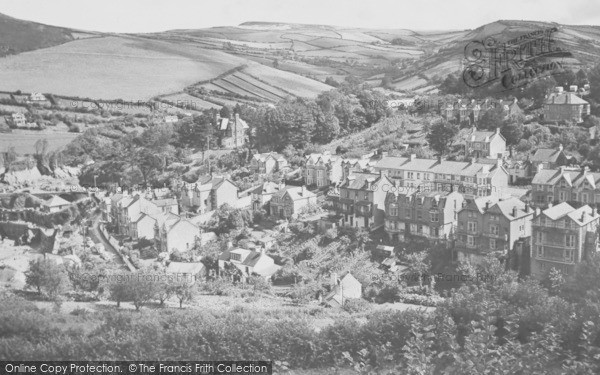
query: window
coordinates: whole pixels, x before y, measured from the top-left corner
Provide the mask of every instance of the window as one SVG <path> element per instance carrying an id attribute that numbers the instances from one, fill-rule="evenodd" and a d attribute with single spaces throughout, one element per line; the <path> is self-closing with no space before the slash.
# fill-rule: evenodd
<path id="1" fill-rule="evenodd" d="M 565 192 L 561 191 L 559 193 L 559 200 L 562 202 L 566 201 L 566 196 Z"/>
<path id="2" fill-rule="evenodd" d="M 536 185 L 536 190 L 541 191 L 545 190 L 544 189 L 543 185 Z"/>
<path id="3" fill-rule="evenodd" d="M 231 255 L 230 259 L 233 260 L 240 261 L 241 259 L 241 255 L 239 254 L 231 253 Z"/>
<path id="4" fill-rule="evenodd" d="M 498 235 L 499 233 L 499 226 L 497 225 L 490 225 L 490 233 L 494 235 Z"/>
<path id="5" fill-rule="evenodd" d="M 408 172 L 407 174 L 407 178 L 409 179 L 413 179 L 413 172 Z"/>
<path id="6" fill-rule="evenodd" d="M 418 220 L 422 220 L 422 211 L 420 210 L 418 211 L 417 212 L 417 218 Z"/>
<path id="7" fill-rule="evenodd" d="M 574 261 L 574 250 L 572 249 L 566 249 L 564 252 L 564 257 L 565 261 L 572 262 Z"/>
<path id="8" fill-rule="evenodd" d="M 411 212 L 410 208 L 407 208 L 406 211 L 406 216 L 407 218 L 411 218 Z"/>
<path id="9" fill-rule="evenodd" d="M 496 240 L 494 239 L 490 239 L 490 246 L 489 246 L 491 250 L 496 250 Z"/>
<path id="10" fill-rule="evenodd" d="M 554 201 L 553 200 L 553 196 L 551 195 L 550 195 L 547 197 L 547 201 L 550 202 Z"/>
<path id="11" fill-rule="evenodd" d="M 420 177 L 420 173 L 417 173 L 417 179 L 418 179 L 422 178 Z"/>
<path id="12" fill-rule="evenodd" d="M 472 236 L 467 236 L 467 244 L 470 246 L 474 246 L 474 237 Z"/>
<path id="13" fill-rule="evenodd" d="M 422 234 L 423 232 L 423 226 L 419 224 L 417 227 L 417 233 Z"/>
<path id="14" fill-rule="evenodd" d="M 565 246 L 568 248 L 574 248 L 575 246 L 575 236 L 573 235 L 566 235 L 565 238 Z"/>
<path id="15" fill-rule="evenodd" d="M 587 203 L 588 201 L 588 194 L 586 193 L 582 193 L 581 196 L 581 200 L 583 203 Z"/>
<path id="16" fill-rule="evenodd" d="M 468 224 L 468 231 L 471 232 L 476 232 L 477 230 L 477 222 L 469 221 Z"/>
<path id="17" fill-rule="evenodd" d="M 393 216 L 398 216 L 398 206 L 394 204 L 390 206 L 390 215 Z"/>
<path id="18" fill-rule="evenodd" d="M 431 212 L 430 214 L 430 218 L 431 222 L 439 222 L 439 213 L 437 212 Z"/>
<path id="19" fill-rule="evenodd" d="M 542 246 L 538 246 L 537 249 L 537 257 L 543 257 L 544 255 L 544 247 Z"/>

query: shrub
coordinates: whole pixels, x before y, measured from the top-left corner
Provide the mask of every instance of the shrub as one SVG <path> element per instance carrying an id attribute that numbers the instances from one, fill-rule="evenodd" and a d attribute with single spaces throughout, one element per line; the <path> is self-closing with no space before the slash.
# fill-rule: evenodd
<path id="1" fill-rule="evenodd" d="M 370 311 L 372 306 L 371 305 L 368 301 L 358 298 L 360 299 L 349 299 L 345 301 L 343 308 L 346 312 L 351 313 L 357 313 L 366 312 Z"/>
<path id="2" fill-rule="evenodd" d="M 417 294 L 406 293 L 402 293 L 398 296 L 400 302 L 411 304 L 415 304 L 425 306 L 437 306 L 444 301 L 444 298 L 437 296 L 425 296 Z"/>

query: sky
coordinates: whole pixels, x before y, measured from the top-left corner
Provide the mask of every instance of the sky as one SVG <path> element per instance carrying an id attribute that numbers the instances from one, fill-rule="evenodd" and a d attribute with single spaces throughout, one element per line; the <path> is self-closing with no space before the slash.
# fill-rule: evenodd
<path id="1" fill-rule="evenodd" d="M 247 21 L 260 21 L 330 25 L 350 27 L 379 28 L 395 28 L 417 30 L 447 30 L 470 29 L 501 19 L 548 21 L 564 24 L 600 25 L 600 1 L 596 0 L 448 0 L 223 0 L 0 0 L 0 12 L 13 17 L 53 25 L 93 31 L 112 32 L 151 32 L 175 29 L 193 29 L 217 26 L 235 26 Z"/>

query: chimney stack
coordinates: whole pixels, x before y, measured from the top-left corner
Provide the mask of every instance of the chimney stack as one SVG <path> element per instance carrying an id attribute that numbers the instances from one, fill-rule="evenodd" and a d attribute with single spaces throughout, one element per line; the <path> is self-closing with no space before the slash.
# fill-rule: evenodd
<path id="1" fill-rule="evenodd" d="M 440 155 L 442 154 L 438 155 L 438 164 L 441 164 L 442 162 L 442 155 Z"/>
<path id="2" fill-rule="evenodd" d="M 527 203 L 525 206 L 525 212 L 528 213 L 530 212 L 530 207 Z"/>
<path id="3" fill-rule="evenodd" d="M 490 201 L 487 201 L 485 204 L 485 211 L 489 210 L 490 205 Z"/>
<path id="4" fill-rule="evenodd" d="M 536 207 L 535 210 L 535 216 L 538 217 L 541 213 L 541 209 L 538 207 Z"/>
<path id="5" fill-rule="evenodd" d="M 561 151 L 563 151 L 563 144 L 561 144 L 563 143 L 559 144 L 558 150 Z"/>
<path id="6" fill-rule="evenodd" d="M 585 211 L 583 211 L 581 215 L 581 219 L 580 220 L 581 222 L 585 222 L 586 218 L 586 216 L 587 216 Z"/>
<path id="7" fill-rule="evenodd" d="M 496 130 L 496 134 L 500 134 L 500 127 L 497 127 Z"/>
<path id="8" fill-rule="evenodd" d="M 518 211 L 517 206 L 514 206 L 512 211 L 512 215 L 513 217 L 517 217 L 517 215 Z"/>
<path id="9" fill-rule="evenodd" d="M 226 245 L 227 246 L 227 250 L 229 250 L 233 248 L 233 244 L 232 241 L 228 241 Z"/>
<path id="10" fill-rule="evenodd" d="M 334 286 L 338 285 L 339 280 L 338 277 L 337 272 L 336 274 L 335 272 L 331 274 L 331 285 Z"/>
<path id="11" fill-rule="evenodd" d="M 412 161 L 416 159 L 416 154 L 410 154 L 409 160 Z"/>

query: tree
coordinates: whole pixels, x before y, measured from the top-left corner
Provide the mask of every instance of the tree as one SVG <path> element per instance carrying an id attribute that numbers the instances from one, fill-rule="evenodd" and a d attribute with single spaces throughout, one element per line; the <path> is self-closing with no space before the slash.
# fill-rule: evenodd
<path id="1" fill-rule="evenodd" d="M 519 143 L 523 136 L 524 132 L 524 127 L 521 119 L 513 117 L 505 121 L 505 122 L 501 129 L 501 133 L 506 140 L 507 145 L 515 145 Z"/>
<path id="2" fill-rule="evenodd" d="M 442 155 L 446 154 L 449 150 L 454 141 L 454 139 L 458 133 L 458 126 L 451 124 L 445 120 L 441 120 L 432 126 L 430 132 L 427 136 L 427 139 L 431 148 L 438 152 L 441 156 Z"/>
<path id="3" fill-rule="evenodd" d="M 128 289 L 135 308 L 139 311 L 140 308 L 148 302 L 156 297 L 158 281 L 166 275 L 162 274 L 158 274 L 150 272 L 138 271 L 132 275 L 128 280 Z"/>
<path id="4" fill-rule="evenodd" d="M 43 293 L 54 300 L 56 298 L 62 293 L 68 289 L 69 285 L 69 281 L 67 273 L 63 265 L 59 265 L 56 261 L 44 258 L 38 258 L 40 259 L 30 261 L 29 269 L 26 273 L 26 285 L 37 289 L 38 293 Z"/>
<path id="5" fill-rule="evenodd" d="M 5 171 L 9 171 L 11 166 L 17 159 L 18 155 L 16 151 L 14 145 L 13 147 L 9 147 L 7 151 L 4 155 L 4 161 Z"/>
<path id="6" fill-rule="evenodd" d="M 419 286 L 422 287 L 423 285 L 423 280 L 424 276 L 426 276 L 430 269 L 430 265 L 427 259 L 427 252 L 416 252 L 406 256 L 406 258 L 410 272 L 418 276 Z"/>
<path id="7" fill-rule="evenodd" d="M 191 283 L 185 281 L 181 281 L 176 283 L 172 287 L 172 292 L 179 301 L 180 308 L 183 308 L 183 303 L 186 302 L 192 301 L 194 297 L 194 285 Z"/>
<path id="8" fill-rule="evenodd" d="M 109 298 L 117 303 L 117 308 L 120 308 L 120 302 L 131 301 L 132 295 L 130 289 L 129 279 L 132 275 L 130 273 L 120 272 L 121 273 L 112 274 L 109 280 L 108 287 L 109 294 Z"/>
<path id="9" fill-rule="evenodd" d="M 488 110 L 482 115 L 478 123 L 479 128 L 485 129 L 494 130 L 501 127 L 504 122 L 505 118 L 504 110 L 501 106 Z"/>

